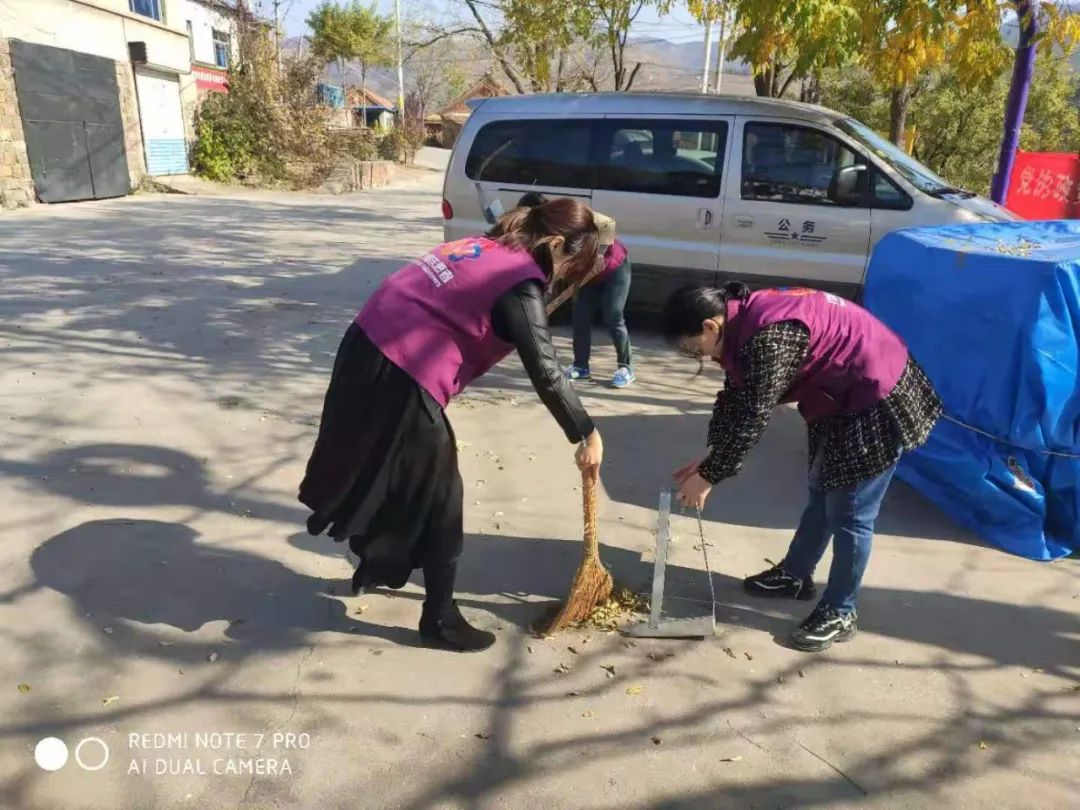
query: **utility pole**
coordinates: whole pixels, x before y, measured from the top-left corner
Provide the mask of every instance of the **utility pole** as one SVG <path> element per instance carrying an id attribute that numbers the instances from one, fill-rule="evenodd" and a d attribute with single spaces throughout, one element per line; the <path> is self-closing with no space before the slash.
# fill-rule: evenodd
<path id="1" fill-rule="evenodd" d="M 723 73 L 726 57 L 726 47 L 729 34 L 727 29 L 728 17 L 728 11 L 726 1 L 721 7 L 722 11 L 719 23 L 720 27 L 719 34 L 718 51 L 715 78 L 714 92 L 718 94 L 721 92 Z"/>
<path id="2" fill-rule="evenodd" d="M 706 21 L 705 38 L 704 63 L 701 85 L 701 91 L 703 94 L 708 92 L 709 88 L 710 70 L 711 57 L 713 37 L 713 23 L 711 19 Z"/>
<path id="3" fill-rule="evenodd" d="M 399 124 L 404 124 L 404 82 L 402 48 L 402 30 L 401 7 L 401 0 L 395 0 L 396 27 L 397 29 L 397 63 L 398 95 L 397 104 L 398 110 Z"/>
<path id="4" fill-rule="evenodd" d="M 280 7 L 281 0 L 273 0 L 273 6 L 275 26 L 275 46 L 277 67 L 279 77 L 282 73 L 281 31 Z"/>

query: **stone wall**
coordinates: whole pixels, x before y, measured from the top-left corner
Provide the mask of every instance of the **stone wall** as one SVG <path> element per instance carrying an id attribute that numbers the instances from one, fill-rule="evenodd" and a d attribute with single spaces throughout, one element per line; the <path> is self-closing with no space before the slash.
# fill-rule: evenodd
<path id="1" fill-rule="evenodd" d="M 147 175 L 140 120 L 132 67 L 130 63 L 115 62 L 122 120 L 124 131 L 125 150 L 131 187 L 136 188 L 142 184 Z"/>
<path id="2" fill-rule="evenodd" d="M 324 193 L 340 194 L 389 185 L 394 180 L 396 163 L 389 161 L 362 161 L 346 159 L 336 167 L 318 190 Z"/>
<path id="3" fill-rule="evenodd" d="M 8 41 L 0 37 L 0 208 L 14 208 L 28 205 L 36 200 L 16 93 Z"/>

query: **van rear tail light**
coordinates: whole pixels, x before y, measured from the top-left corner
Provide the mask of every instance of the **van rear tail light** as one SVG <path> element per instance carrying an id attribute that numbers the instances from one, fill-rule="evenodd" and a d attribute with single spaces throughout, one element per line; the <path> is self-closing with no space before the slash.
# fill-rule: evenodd
<path id="1" fill-rule="evenodd" d="M 445 220 L 449 220 L 453 219 L 454 214 L 452 206 L 449 201 L 444 198 L 442 200 L 442 215 Z"/>

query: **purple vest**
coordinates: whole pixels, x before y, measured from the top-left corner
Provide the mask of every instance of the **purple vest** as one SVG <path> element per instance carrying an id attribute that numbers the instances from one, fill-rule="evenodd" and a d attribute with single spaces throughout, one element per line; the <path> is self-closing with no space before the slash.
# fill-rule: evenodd
<path id="1" fill-rule="evenodd" d="M 606 250 L 603 257 L 603 268 L 596 276 L 592 283 L 601 281 L 611 276 L 628 258 L 628 252 L 624 244 L 620 242 L 617 238 Z"/>
<path id="2" fill-rule="evenodd" d="M 386 278 L 356 317 L 356 322 L 390 361 L 407 373 L 445 409 L 451 398 L 505 357 L 512 347 L 497 337 L 492 329 L 491 311 L 497 299 L 516 285 L 531 278 L 544 282 L 544 273 L 527 252 L 505 248 L 484 236 L 443 244 Z"/>
<path id="3" fill-rule="evenodd" d="M 753 293 L 748 301 L 730 300 L 727 306 L 722 365 L 735 384 L 743 384 L 735 361 L 740 350 L 762 328 L 777 322 L 797 320 L 809 328 L 810 336 L 807 359 L 782 402 L 798 402 L 799 412 L 810 423 L 829 416 L 852 413 L 874 405 L 889 395 L 901 377 L 908 360 L 908 351 L 902 340 L 866 310 L 834 295 L 809 289 L 784 288 L 763 290 Z"/>

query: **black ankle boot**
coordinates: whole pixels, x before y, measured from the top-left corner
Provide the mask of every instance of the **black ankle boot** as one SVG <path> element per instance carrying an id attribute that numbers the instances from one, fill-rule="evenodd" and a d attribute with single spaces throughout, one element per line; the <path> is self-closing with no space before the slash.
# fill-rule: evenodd
<path id="1" fill-rule="evenodd" d="M 496 637 L 493 633 L 477 629 L 470 625 L 461 613 L 456 602 L 451 602 L 448 606 L 438 609 L 429 609 L 426 604 L 420 620 L 419 631 L 425 646 L 461 652 L 476 652 L 488 649 L 494 644 Z"/>

